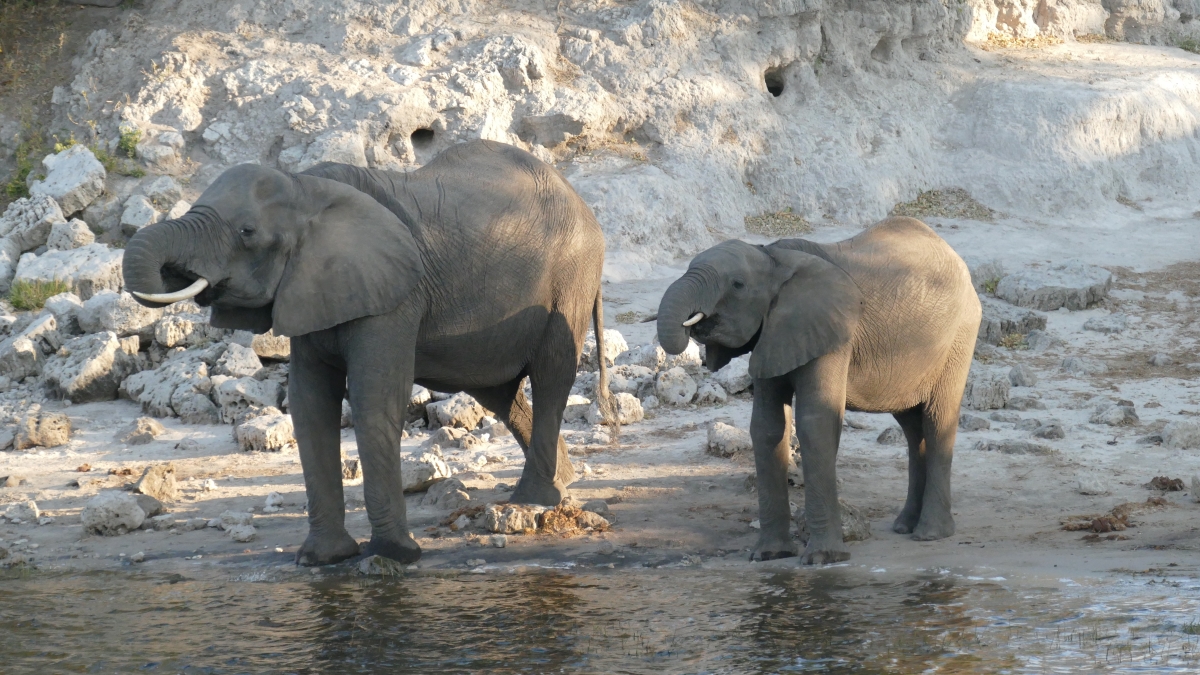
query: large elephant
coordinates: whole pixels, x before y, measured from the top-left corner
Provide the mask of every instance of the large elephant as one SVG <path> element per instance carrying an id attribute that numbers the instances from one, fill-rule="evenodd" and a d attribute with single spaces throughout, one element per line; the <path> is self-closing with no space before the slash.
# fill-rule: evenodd
<path id="1" fill-rule="evenodd" d="M 763 560 L 797 555 L 791 538 L 786 469 L 790 463 L 789 437 L 793 422 L 799 442 L 805 482 L 805 515 L 810 538 L 801 558 L 806 564 L 847 560 L 837 496 L 835 464 L 845 410 L 892 413 L 903 429 L 909 449 L 909 495 L 892 528 L 921 540 L 941 539 L 954 533 L 950 494 L 950 468 L 962 395 L 972 358 L 982 310 L 964 262 L 947 244 L 922 222 L 909 218 L 887 218 L 847 241 L 823 245 L 800 239 L 785 239 L 763 247 L 729 240 L 695 256 L 685 274 L 668 288 L 660 303 L 656 329 L 663 349 L 673 354 L 683 351 L 690 336 L 706 345 L 706 365 L 713 371 L 749 351 L 754 390 L 751 433 L 757 471 L 761 532 L 753 557 Z"/>
<path id="2" fill-rule="evenodd" d="M 124 284 L 144 305 L 156 307 L 191 297 L 211 310 L 212 326 L 281 334 L 292 337 L 289 397 L 308 498 L 309 535 L 296 555 L 302 565 L 328 564 L 357 555 L 361 548 L 345 529 L 339 430 L 341 402 L 348 392 L 364 475 L 364 495 L 372 532 L 366 552 L 405 562 L 417 561 L 421 551 L 408 529 L 400 472 L 401 436 L 413 382 L 444 392 L 467 391 L 511 428 L 527 459 L 511 501 L 556 506 L 575 476 L 558 431 L 589 322 L 594 320 L 599 350 L 603 352 L 600 283 L 605 241 L 593 214 L 559 172 L 525 152 L 500 143 L 478 141 L 453 146 L 418 171 L 398 173 L 325 163 L 297 175 L 247 163 L 225 171 L 182 217 L 141 229 L 125 246 Z M 607 405 L 607 377 L 602 358 L 598 394 Z M 519 385 L 528 375 L 534 395 L 531 408 Z"/>

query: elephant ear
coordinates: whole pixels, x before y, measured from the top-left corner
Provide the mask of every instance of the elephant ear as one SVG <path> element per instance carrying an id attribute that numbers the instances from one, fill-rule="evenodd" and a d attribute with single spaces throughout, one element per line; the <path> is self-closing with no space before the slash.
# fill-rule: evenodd
<path id="1" fill-rule="evenodd" d="M 223 328 L 237 330 L 247 330 L 258 334 L 265 333 L 272 328 L 272 304 L 259 308 L 224 308 L 213 306 L 211 310 L 210 325 L 217 328 Z"/>
<path id="2" fill-rule="evenodd" d="M 766 252 L 777 261 L 782 283 L 770 305 L 761 330 L 761 336 L 751 355 L 748 373 L 755 378 L 769 378 L 781 376 L 825 354 L 835 351 L 850 340 L 862 313 L 863 301 L 861 291 L 851 277 L 839 267 L 820 257 L 799 251 L 767 247 Z"/>
<path id="3" fill-rule="evenodd" d="M 407 225 L 377 201 L 352 187 L 328 179 L 302 175 L 297 177 L 306 191 L 321 208 L 305 226 L 286 266 L 274 299 L 273 322 L 276 335 L 296 336 L 325 329 L 362 317 L 383 314 L 396 308 L 416 287 L 425 272 L 415 241 Z"/>

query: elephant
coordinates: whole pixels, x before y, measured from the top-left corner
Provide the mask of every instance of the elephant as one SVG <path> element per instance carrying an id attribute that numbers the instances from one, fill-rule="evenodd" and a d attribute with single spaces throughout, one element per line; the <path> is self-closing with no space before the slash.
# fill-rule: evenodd
<path id="1" fill-rule="evenodd" d="M 297 174 L 253 164 L 236 165 L 221 174 L 182 217 L 145 227 L 126 243 L 123 266 L 125 285 L 144 306 L 160 307 L 189 298 L 211 309 L 211 326 L 291 337 L 288 395 L 308 499 L 308 534 L 295 558 L 302 565 L 332 564 L 366 552 L 410 564 L 422 551 L 409 531 L 401 479 L 401 440 L 413 382 L 438 392 L 468 392 L 510 428 L 527 459 L 510 501 L 553 506 L 561 502 L 574 475 L 559 429 L 590 320 L 594 324 L 598 353 L 604 353 L 601 281 L 605 238 L 592 212 L 558 171 L 518 148 L 487 140 L 453 145 L 427 164 L 411 172 L 390 172 L 327 162 Z M 346 529 L 340 453 L 340 411 L 344 395 L 351 402 L 372 536 L 363 551 Z M 610 405 L 603 357 L 597 391 L 602 406 Z M 532 406 L 520 388 L 526 375 L 531 379 Z"/>
<path id="2" fill-rule="evenodd" d="M 749 372 L 754 386 L 750 430 L 757 476 L 761 530 L 751 559 L 767 560 L 798 555 L 789 531 L 788 468 L 792 463 L 790 443 L 793 427 L 799 442 L 805 494 L 805 518 L 810 537 L 800 559 L 804 565 L 848 560 L 837 494 L 835 465 L 845 410 L 891 413 L 902 427 L 908 446 L 908 489 L 906 501 L 892 528 L 919 541 L 950 537 L 955 527 L 951 509 L 950 470 L 962 396 L 972 360 L 982 310 L 965 263 L 931 228 L 915 218 L 890 217 L 843 241 L 825 245 L 802 239 L 782 239 L 764 246 L 728 240 L 698 254 L 663 294 L 657 316 L 657 334 L 663 350 L 674 355 L 683 351 L 691 338 L 705 345 L 705 365 L 714 372 L 736 357 L 749 353 Z"/>

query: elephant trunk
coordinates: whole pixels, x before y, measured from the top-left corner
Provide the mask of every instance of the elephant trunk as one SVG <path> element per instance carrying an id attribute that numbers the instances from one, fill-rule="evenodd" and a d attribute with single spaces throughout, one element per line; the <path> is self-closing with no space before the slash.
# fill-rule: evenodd
<path id="1" fill-rule="evenodd" d="M 657 320 L 657 332 L 660 345 L 668 354 L 679 354 L 687 348 L 690 335 L 690 327 L 705 316 L 710 315 L 717 300 L 717 288 L 710 275 L 700 268 L 693 268 L 673 283 L 664 294 L 660 302 Z"/>
<path id="2" fill-rule="evenodd" d="M 206 253 L 213 243 L 215 214 L 205 207 L 196 207 L 179 218 L 148 226 L 135 234 L 126 245 L 123 260 L 123 272 L 125 288 L 132 293 L 139 303 L 149 307 L 162 307 L 177 301 L 193 297 L 202 292 L 206 286 L 214 281 L 199 268 L 200 261 L 214 259 Z"/>

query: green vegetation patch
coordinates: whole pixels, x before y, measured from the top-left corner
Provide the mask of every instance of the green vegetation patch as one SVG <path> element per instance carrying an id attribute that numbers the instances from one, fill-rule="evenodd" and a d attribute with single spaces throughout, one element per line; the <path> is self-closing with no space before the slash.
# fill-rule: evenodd
<path id="1" fill-rule="evenodd" d="M 994 220 L 996 212 L 975 200 L 965 189 L 954 187 L 920 192 L 915 200 L 898 204 L 891 210 L 890 215 L 917 218 L 935 217 L 967 219 L 989 222 Z"/>
<path id="2" fill-rule="evenodd" d="M 795 236 L 810 233 L 813 228 L 804 218 L 793 212 L 791 206 L 782 211 L 745 217 L 745 227 L 747 232 L 764 236 L 777 238 Z"/>
<path id="3" fill-rule="evenodd" d="M 9 295 L 9 300 L 14 307 L 19 310 L 34 310 L 41 309 L 44 305 L 46 300 L 61 293 L 69 292 L 71 288 L 67 282 L 57 279 L 49 282 L 17 280 L 12 284 Z"/>

